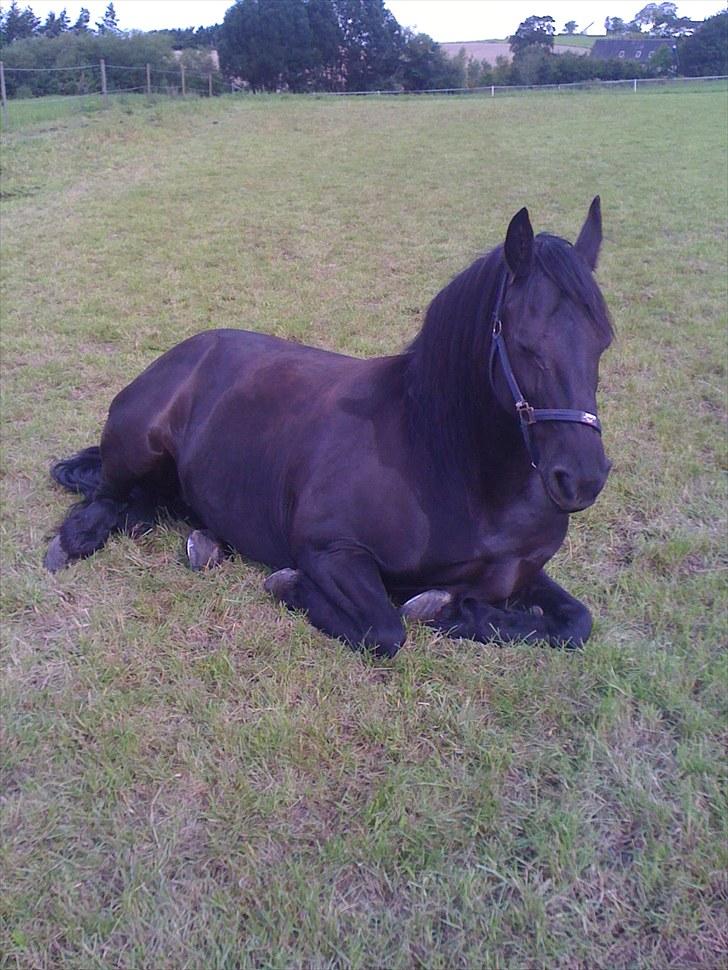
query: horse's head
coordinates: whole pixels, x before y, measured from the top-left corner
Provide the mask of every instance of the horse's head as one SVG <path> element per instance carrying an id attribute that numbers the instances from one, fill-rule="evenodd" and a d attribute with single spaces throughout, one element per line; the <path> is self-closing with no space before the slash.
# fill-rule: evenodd
<path id="1" fill-rule="evenodd" d="M 535 239 L 526 208 L 516 214 L 508 227 L 504 248 L 505 266 L 494 314 L 490 372 L 494 391 L 501 405 L 518 415 L 532 463 L 539 471 L 545 490 L 556 506 L 567 513 L 591 506 L 605 484 L 610 467 L 603 448 L 596 406 L 599 358 L 611 341 L 612 331 L 604 300 L 593 276 L 602 237 L 599 197 L 593 200 L 586 221 L 574 246 L 562 239 L 542 233 Z"/>

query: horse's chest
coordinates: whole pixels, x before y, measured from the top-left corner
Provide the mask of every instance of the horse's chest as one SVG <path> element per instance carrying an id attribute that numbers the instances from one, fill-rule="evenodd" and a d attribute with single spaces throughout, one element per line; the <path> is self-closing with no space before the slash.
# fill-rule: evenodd
<path id="1" fill-rule="evenodd" d="M 530 502 L 522 501 L 496 511 L 486 510 L 475 518 L 473 533 L 473 551 L 476 558 L 498 560 L 546 555 L 552 555 L 562 542 L 566 532 L 568 517 L 562 514 L 554 514 L 553 510 L 543 502 Z"/>
<path id="2" fill-rule="evenodd" d="M 563 542 L 568 523 L 567 516 L 553 514 L 551 510 L 536 503 L 516 503 L 501 511 L 485 510 L 473 516 L 453 532 L 451 539 L 455 539 L 446 561 L 440 563 L 436 578 L 442 586 L 469 587 L 491 601 L 507 598 L 533 577 L 554 554 Z"/>

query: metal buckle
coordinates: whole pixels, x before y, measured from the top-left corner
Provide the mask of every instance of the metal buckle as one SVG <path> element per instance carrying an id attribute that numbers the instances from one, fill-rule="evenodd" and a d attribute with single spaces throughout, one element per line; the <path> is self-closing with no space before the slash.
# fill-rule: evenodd
<path id="1" fill-rule="evenodd" d="M 501 335 L 502 329 L 502 322 L 500 318 L 499 318 L 494 321 L 492 333 L 495 338 Z"/>
<path id="2" fill-rule="evenodd" d="M 522 424 L 530 425 L 536 423 L 535 412 L 533 407 L 531 407 L 529 403 L 523 400 L 515 402 L 515 407 Z"/>

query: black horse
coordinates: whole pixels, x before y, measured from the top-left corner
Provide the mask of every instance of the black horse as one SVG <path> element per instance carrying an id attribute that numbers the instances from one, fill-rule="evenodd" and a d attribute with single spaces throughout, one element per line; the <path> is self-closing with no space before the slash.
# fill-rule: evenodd
<path id="1" fill-rule="evenodd" d="M 304 610 L 313 624 L 327 634 L 391 657 L 405 641 L 404 617 L 422 620 L 451 635 L 483 641 L 543 640 L 555 645 L 581 645 L 591 633 L 589 610 L 547 576 L 543 568 L 565 539 L 570 514 L 592 505 L 604 484 L 610 467 L 603 450 L 595 403 L 599 358 L 613 337 L 608 312 L 593 275 L 601 240 L 600 203 L 596 197 L 575 246 L 549 233 L 534 237 L 526 208 L 512 218 L 504 243 L 457 276 L 432 300 L 421 331 L 404 353 L 386 358 L 357 359 L 251 332 L 216 329 L 188 338 L 154 362 L 113 400 L 100 444 L 56 464 L 51 473 L 60 484 L 85 496 L 69 513 L 45 558 L 52 572 L 101 548 L 113 531 L 146 529 L 160 507 L 189 509 L 205 531 L 194 531 L 187 544 L 190 561 L 198 567 L 218 561 L 223 545 L 275 569 L 265 588 L 291 608 Z"/>

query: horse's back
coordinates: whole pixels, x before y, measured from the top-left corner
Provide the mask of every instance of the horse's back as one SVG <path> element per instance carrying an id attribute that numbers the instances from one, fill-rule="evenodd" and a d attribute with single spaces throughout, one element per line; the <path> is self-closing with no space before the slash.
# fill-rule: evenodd
<path id="1" fill-rule="evenodd" d="M 107 433 L 119 426 L 127 433 L 134 428 L 144 434 L 157 428 L 157 435 L 168 438 L 166 444 L 169 448 L 174 444 L 168 432 L 180 432 L 189 421 L 201 422 L 223 397 L 230 394 L 251 395 L 255 388 L 265 391 L 267 384 L 272 383 L 279 388 L 285 375 L 303 369 L 311 382 L 341 369 L 341 362 L 355 361 L 341 355 L 297 344 L 269 335 L 240 330 L 220 329 L 202 332 L 179 343 L 154 361 L 115 397 L 110 407 Z"/>
<path id="2" fill-rule="evenodd" d="M 276 564 L 288 558 L 285 523 L 291 507 L 292 478 L 299 474 L 315 449 L 319 432 L 341 396 L 341 388 L 357 383 L 357 375 L 372 368 L 372 362 L 309 347 L 264 334 L 235 330 L 214 330 L 200 333 L 180 343 L 156 360 L 113 400 L 102 439 L 102 452 L 107 477 L 119 479 L 174 473 L 186 502 L 206 524 L 252 558 Z"/>

